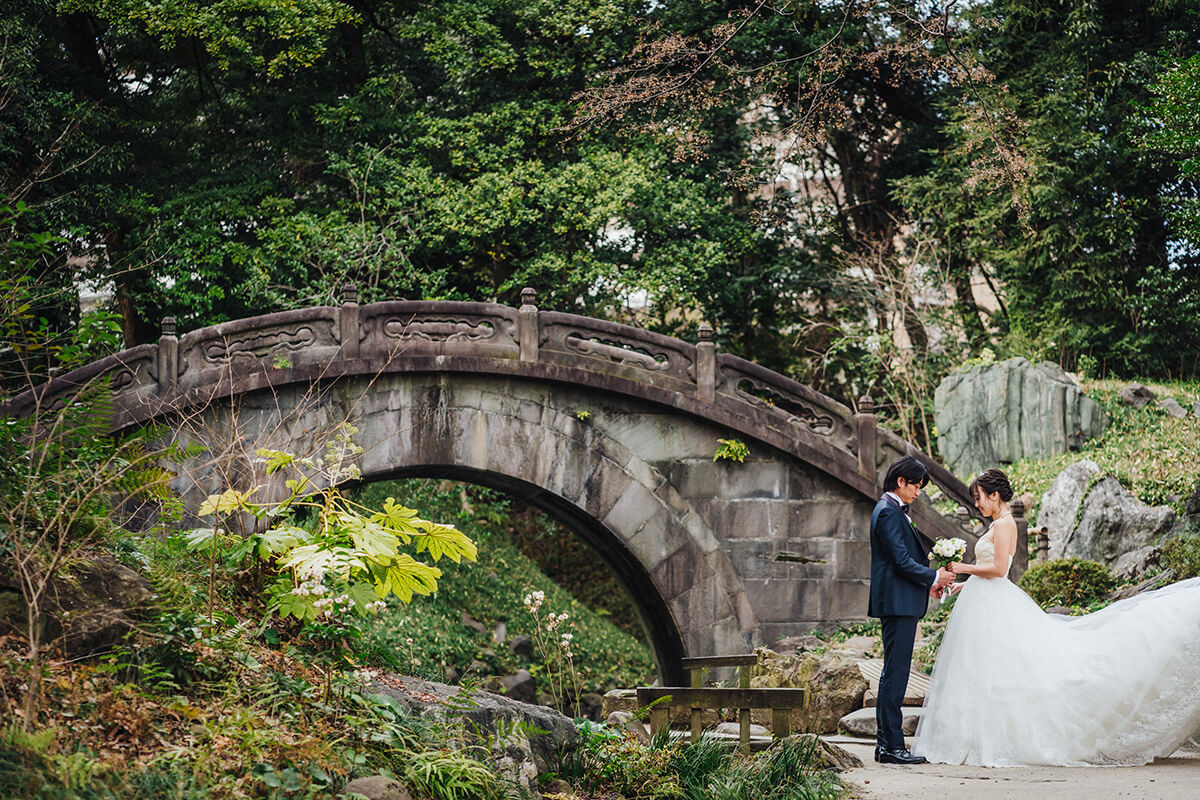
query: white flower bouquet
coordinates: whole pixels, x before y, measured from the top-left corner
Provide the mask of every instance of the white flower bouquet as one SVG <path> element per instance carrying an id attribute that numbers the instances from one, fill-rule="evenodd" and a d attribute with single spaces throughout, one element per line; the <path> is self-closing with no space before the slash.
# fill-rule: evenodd
<path id="1" fill-rule="evenodd" d="M 964 539 L 956 538 L 941 538 L 936 541 L 932 550 L 933 555 L 939 562 L 939 567 L 944 567 L 955 561 L 961 561 L 966 551 L 966 543 Z M 939 603 L 945 603 L 950 592 L 941 592 L 939 598 Z"/>
<path id="2" fill-rule="evenodd" d="M 956 561 L 961 561 L 966 552 L 966 541 L 960 538 L 940 538 L 935 543 L 932 550 L 933 555 L 940 561 L 939 566 L 945 566 L 950 563 Z"/>

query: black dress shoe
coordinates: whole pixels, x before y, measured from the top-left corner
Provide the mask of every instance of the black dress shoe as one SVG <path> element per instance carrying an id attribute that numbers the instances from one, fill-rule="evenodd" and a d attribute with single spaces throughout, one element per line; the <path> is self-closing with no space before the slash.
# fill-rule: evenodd
<path id="1" fill-rule="evenodd" d="M 887 764 L 913 765 L 927 763 L 927 759 L 921 756 L 915 755 L 904 748 L 889 750 L 877 748 L 876 753 L 876 761 Z"/>

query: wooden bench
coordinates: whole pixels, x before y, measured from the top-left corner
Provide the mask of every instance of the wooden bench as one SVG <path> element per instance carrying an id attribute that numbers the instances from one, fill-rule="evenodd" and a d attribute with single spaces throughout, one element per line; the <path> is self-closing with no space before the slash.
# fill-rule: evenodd
<path id="1" fill-rule="evenodd" d="M 738 710 L 739 742 L 744 752 L 749 750 L 751 709 L 770 709 L 772 713 L 772 733 L 775 738 L 782 738 L 791 734 L 791 709 L 807 707 L 809 696 L 807 688 L 750 688 L 750 667 L 758 662 L 755 654 L 682 659 L 682 665 L 690 674 L 690 687 L 637 687 L 638 704 L 643 707 L 652 705 L 650 713 L 650 732 L 656 737 L 669 727 L 671 708 L 690 708 L 691 742 L 697 741 L 703 732 L 702 713 L 704 709 L 731 708 Z M 718 667 L 736 667 L 738 671 L 738 688 L 703 688 L 704 670 Z"/>

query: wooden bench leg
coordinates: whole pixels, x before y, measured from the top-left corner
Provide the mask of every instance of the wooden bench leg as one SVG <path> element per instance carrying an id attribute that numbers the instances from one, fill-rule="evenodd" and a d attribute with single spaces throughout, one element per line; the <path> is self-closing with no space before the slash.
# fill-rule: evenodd
<path id="1" fill-rule="evenodd" d="M 791 709 L 787 708 L 774 708 L 772 711 L 772 730 L 775 739 L 787 738 L 790 734 L 790 723 Z"/>
<path id="2" fill-rule="evenodd" d="M 739 718 L 739 737 L 740 747 L 743 753 L 750 753 L 750 720 L 751 716 L 750 709 L 743 708 L 738 710 Z"/>
<path id="3" fill-rule="evenodd" d="M 650 732 L 652 739 L 657 739 L 661 733 L 669 728 L 670 718 L 669 716 L 670 708 L 660 705 L 651 709 L 650 718 Z"/>

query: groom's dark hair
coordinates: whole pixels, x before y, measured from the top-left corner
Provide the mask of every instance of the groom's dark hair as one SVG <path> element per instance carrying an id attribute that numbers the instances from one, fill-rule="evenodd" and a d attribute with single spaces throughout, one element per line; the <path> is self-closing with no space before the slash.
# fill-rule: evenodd
<path id="1" fill-rule="evenodd" d="M 917 484 L 923 487 L 929 482 L 929 475 L 927 467 L 913 456 L 907 455 L 899 458 L 890 465 L 885 476 L 883 487 L 885 491 L 895 491 L 898 487 L 898 479 L 902 477 L 908 484 Z"/>

